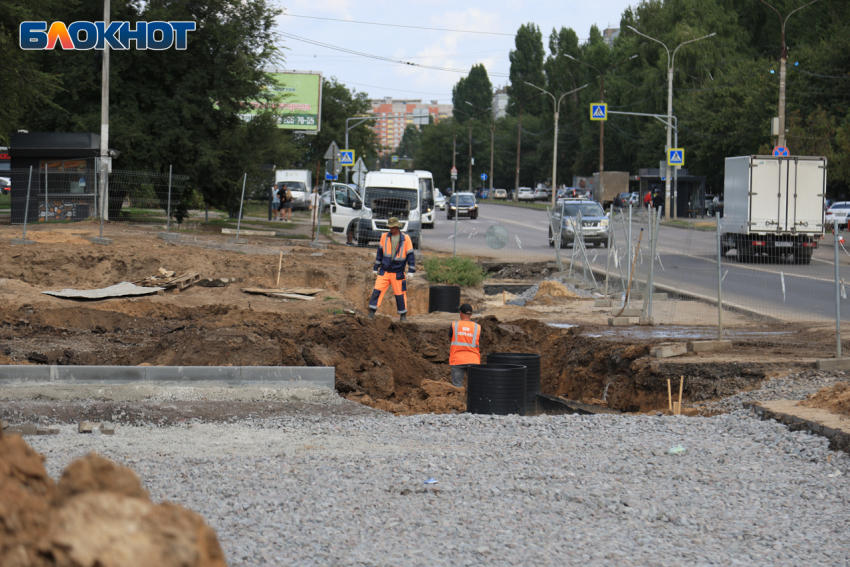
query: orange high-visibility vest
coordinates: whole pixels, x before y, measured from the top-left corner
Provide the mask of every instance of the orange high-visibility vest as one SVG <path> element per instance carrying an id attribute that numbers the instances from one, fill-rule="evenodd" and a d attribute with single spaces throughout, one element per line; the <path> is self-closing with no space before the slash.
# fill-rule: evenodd
<path id="1" fill-rule="evenodd" d="M 400 238 L 398 247 L 394 252 L 392 248 L 391 233 L 385 233 L 381 236 L 380 245 L 383 249 L 384 255 L 389 257 L 396 261 L 405 261 L 407 254 L 414 250 L 411 239 L 407 234 L 400 232 Z"/>
<path id="2" fill-rule="evenodd" d="M 480 336 L 480 326 L 472 321 L 461 321 L 452 322 L 452 336 L 449 361 L 450 365 L 480 364 L 479 340 Z"/>

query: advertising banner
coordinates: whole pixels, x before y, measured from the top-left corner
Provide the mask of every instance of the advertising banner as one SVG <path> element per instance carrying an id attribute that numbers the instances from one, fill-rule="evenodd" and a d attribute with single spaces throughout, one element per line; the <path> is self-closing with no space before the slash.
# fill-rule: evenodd
<path id="1" fill-rule="evenodd" d="M 243 103 L 247 111 L 243 118 L 249 120 L 254 115 L 267 108 L 273 109 L 279 117 L 279 128 L 298 131 L 319 132 L 321 124 L 321 95 L 322 77 L 320 73 L 291 72 L 274 72 L 269 74 L 274 78 L 274 84 L 270 89 L 271 99 L 267 101 L 252 101 Z"/>

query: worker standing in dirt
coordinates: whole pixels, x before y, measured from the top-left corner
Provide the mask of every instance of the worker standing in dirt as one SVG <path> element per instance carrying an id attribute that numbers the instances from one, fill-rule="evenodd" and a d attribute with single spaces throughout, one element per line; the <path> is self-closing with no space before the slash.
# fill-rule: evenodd
<path id="1" fill-rule="evenodd" d="M 449 363 L 451 368 L 451 375 L 452 383 L 455 387 L 462 388 L 467 369 L 472 365 L 480 364 L 480 342 L 481 326 L 471 321 L 473 310 L 471 304 L 465 303 L 459 307 L 460 320 L 452 323 Z"/>
<path id="2" fill-rule="evenodd" d="M 406 321 L 407 305 L 407 281 L 412 278 L 416 270 L 412 241 L 410 237 L 400 231 L 401 225 L 397 217 L 393 217 L 388 220 L 387 226 L 390 232 L 382 235 L 377 253 L 373 272 L 376 277 L 375 287 L 371 296 L 369 304 L 369 318 L 373 318 L 380 305 L 386 291 L 391 287 L 395 296 L 397 309 L 401 321 Z M 407 277 L 405 273 L 405 262 L 408 267 Z"/>

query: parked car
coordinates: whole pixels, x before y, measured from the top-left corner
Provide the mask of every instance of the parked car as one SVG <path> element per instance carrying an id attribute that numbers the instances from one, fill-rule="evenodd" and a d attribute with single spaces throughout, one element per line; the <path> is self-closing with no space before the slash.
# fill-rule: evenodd
<path id="1" fill-rule="evenodd" d="M 825 213 L 825 224 L 831 228 L 836 222 L 840 228 L 841 227 L 846 226 L 848 222 L 848 217 L 850 217 L 850 202 L 842 201 L 838 202 L 834 202 Z"/>
<path id="2" fill-rule="evenodd" d="M 544 188 L 538 188 L 534 190 L 533 196 L 534 200 L 541 200 L 545 201 L 549 199 L 550 193 Z"/>
<path id="3" fill-rule="evenodd" d="M 0 177 L 0 194 L 10 194 L 11 190 L 11 178 L 7 177 Z"/>
<path id="4" fill-rule="evenodd" d="M 531 201 L 535 200 L 535 191 L 528 187 L 520 187 L 519 189 L 518 200 L 522 201 L 526 200 Z"/>
<path id="5" fill-rule="evenodd" d="M 569 219 L 576 217 L 581 213 L 581 230 L 584 242 L 603 247 L 607 245 L 608 235 L 609 219 L 601 205 L 592 199 L 580 198 L 576 199 L 569 198 L 558 201 L 553 214 L 555 218 L 560 219 L 561 229 L 560 247 L 564 247 L 574 242 L 576 237 L 574 229 Z M 549 246 L 554 247 L 556 243 L 556 236 L 552 230 L 552 223 L 549 223 Z M 563 209 L 563 218 L 560 217 Z"/>
<path id="6" fill-rule="evenodd" d="M 435 207 L 439 210 L 446 210 L 446 197 L 441 193 L 439 189 L 434 189 L 434 195 Z"/>
<path id="7" fill-rule="evenodd" d="M 707 211 L 708 216 L 713 217 L 718 213 L 720 213 L 720 216 L 723 217 L 723 199 L 719 196 L 715 196 L 709 204 Z"/>
<path id="8" fill-rule="evenodd" d="M 455 216 L 460 217 L 465 216 L 471 219 L 478 219 L 478 208 L 475 196 L 471 193 L 465 192 L 463 193 L 457 193 L 451 196 L 447 212 L 447 219 L 452 220 Z"/>
<path id="9" fill-rule="evenodd" d="M 493 198 L 496 199 L 507 199 L 507 191 L 504 189 L 494 189 L 493 194 Z"/>

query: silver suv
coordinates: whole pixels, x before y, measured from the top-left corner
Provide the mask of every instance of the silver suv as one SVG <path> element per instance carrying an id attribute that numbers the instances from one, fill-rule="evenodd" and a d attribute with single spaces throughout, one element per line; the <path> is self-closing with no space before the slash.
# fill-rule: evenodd
<path id="1" fill-rule="evenodd" d="M 600 247 L 606 246 L 608 241 L 609 219 L 601 205 L 592 199 L 580 198 L 559 200 L 553 213 L 554 220 L 550 223 L 549 232 L 549 245 L 554 247 L 556 242 L 556 236 L 553 232 L 552 225 L 559 221 L 561 225 L 561 248 L 574 242 L 576 236 L 570 219 L 581 215 L 581 230 L 585 244 L 590 243 Z"/>

